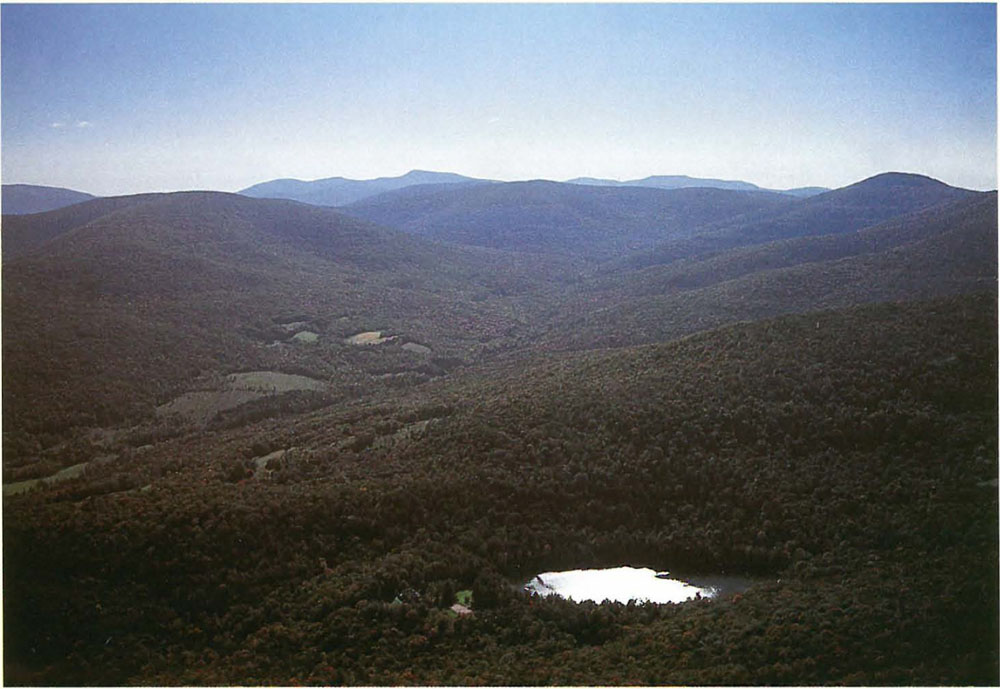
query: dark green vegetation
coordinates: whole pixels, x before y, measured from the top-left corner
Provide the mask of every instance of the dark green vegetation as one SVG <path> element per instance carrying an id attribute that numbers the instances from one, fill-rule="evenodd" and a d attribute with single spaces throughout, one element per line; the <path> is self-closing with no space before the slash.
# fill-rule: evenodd
<path id="1" fill-rule="evenodd" d="M 668 192 L 579 186 L 583 194 L 529 184 L 551 209 L 551 232 L 574 237 L 567 209 L 578 211 L 579 244 L 518 254 L 428 241 L 308 205 L 207 192 L 96 200 L 15 223 L 4 217 L 4 482 L 39 478 L 87 461 L 82 475 L 4 499 L 4 670 L 7 684 L 997 684 L 998 613 L 996 196 L 951 189 L 926 178 L 896 175 L 804 200 L 724 190 L 680 190 L 647 216 L 662 221 L 656 241 L 746 232 L 742 245 L 631 264 L 627 255 L 597 263 L 591 218 L 610 218 L 605 192 Z M 519 587 L 539 571 L 623 564 L 697 574 L 747 575 L 756 582 L 743 594 L 676 605 L 584 604 L 528 597 Z M 198 419 L 155 411 L 175 399 L 219 402 L 218 412 Z M 393 339 L 356 346 L 345 338 L 370 330 Z M 478 210 L 482 227 L 506 215 L 503 204 Z M 469 590 L 473 615 L 449 610 Z M 410 188 L 406 204 L 443 191 Z M 606 227 L 608 237 L 634 232 L 624 221 Z M 780 210 L 777 236 L 758 230 Z M 21 238 L 14 254 L 7 252 L 8 231 Z M 824 225 L 823 212 L 845 220 Z"/>
<path id="2" fill-rule="evenodd" d="M 63 188 L 23 184 L 3 184 L 2 189 L 2 198 L 0 202 L 3 214 L 7 215 L 39 213 L 86 201 L 95 197 L 86 193 Z"/>
<path id="3" fill-rule="evenodd" d="M 465 361 L 487 346 L 502 347 L 536 296 L 516 300 L 512 295 L 530 289 L 541 294 L 552 281 L 539 259 L 457 247 L 440 247 L 324 209 L 292 202 L 257 200 L 229 194 L 194 192 L 97 200 L 49 214 L 60 235 L 29 255 L 5 264 L 3 298 L 5 379 L 4 392 L 5 419 L 13 435 L 57 432 L 73 426 L 101 426 L 142 418 L 207 376 L 239 370 L 279 370 L 331 379 L 331 395 L 350 396 L 392 382 L 371 375 L 409 372 L 419 381 L 435 371 L 435 361 L 401 351 L 399 342 L 385 351 L 366 351 L 342 345 L 342 339 L 359 331 L 382 329 L 433 347 L 436 356 Z M 298 322 L 322 336 L 316 346 L 298 346 L 285 324 Z M 17 456 L 9 446 L 5 467 Z M 78 224 L 64 221 L 71 211 Z"/>

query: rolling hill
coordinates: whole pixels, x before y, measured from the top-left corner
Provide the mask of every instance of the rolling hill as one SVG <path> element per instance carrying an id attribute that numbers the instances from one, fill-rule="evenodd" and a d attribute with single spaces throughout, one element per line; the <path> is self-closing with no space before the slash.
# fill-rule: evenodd
<path id="1" fill-rule="evenodd" d="M 0 210 L 3 214 L 14 215 L 37 213 L 51 210 L 78 203 L 95 198 L 93 195 L 65 188 L 24 184 L 3 184 L 0 202 Z"/>
<path id="2" fill-rule="evenodd" d="M 988 684 L 996 677 L 996 490 L 986 483 L 996 475 L 996 295 L 848 309 L 742 324 L 648 347 L 560 355 L 462 373 L 388 400 L 347 402 L 290 419 L 264 420 L 239 429 L 174 437 L 89 469 L 82 477 L 4 502 L 6 676 L 15 684 L 82 684 L 590 684 Z M 519 586 L 538 572 L 624 562 L 693 573 L 740 572 L 753 581 L 745 592 L 676 605 L 596 604 L 527 596 Z M 460 591 L 471 592 L 472 615 L 458 616 L 448 608 Z"/>
<path id="3" fill-rule="evenodd" d="M 800 237 L 739 247 L 705 257 L 694 257 L 632 271 L 604 270 L 590 283 L 589 288 L 595 291 L 614 291 L 623 298 L 647 296 L 703 287 L 754 273 L 801 264 L 832 260 L 882 251 L 931 237 L 961 227 L 973 226 L 987 228 L 995 225 L 997 211 L 996 196 L 996 192 L 976 194 L 965 199 L 898 216 L 884 222 L 854 232 Z"/>
<path id="4" fill-rule="evenodd" d="M 3 307 L 6 417 L 14 427 L 56 430 L 82 423 L 102 423 L 147 414 L 204 373 L 253 369 L 304 372 L 326 380 L 343 393 L 351 386 L 387 384 L 381 373 L 412 373 L 419 380 L 432 357 L 470 358 L 488 346 L 499 347 L 533 307 L 530 300 L 516 298 L 519 293 L 558 284 L 559 277 L 546 274 L 537 259 L 468 248 L 443 247 L 325 209 L 289 201 L 259 200 L 211 191 L 94 200 L 81 206 L 49 212 L 51 239 L 24 256 L 4 262 Z M 391 345 L 366 351 L 343 343 L 346 336 L 381 329 L 398 338 Z M 300 347 L 282 325 L 294 322 L 320 338 L 314 345 Z M 419 357 L 399 348 L 408 341 L 419 343 L 435 355 Z M 43 227 L 44 216 L 34 216 L 33 223 Z"/>
<path id="5" fill-rule="evenodd" d="M 930 297 L 983 289 L 995 275 L 995 195 L 966 192 L 918 178 L 892 176 L 841 189 L 817 208 L 818 198 L 796 201 L 775 195 L 707 189 L 600 188 L 541 182 L 458 188 L 411 186 L 351 208 L 408 230 L 402 232 L 311 205 L 208 191 L 96 199 L 42 214 L 3 217 L 5 401 L 14 424 L 31 433 L 150 417 L 151 410 L 209 377 L 244 370 L 303 372 L 328 381 L 337 395 L 353 395 L 363 387 L 421 383 L 454 366 L 431 363 L 431 359 L 469 364 L 497 354 L 528 356 L 540 349 L 590 348 L 660 341 L 734 321 L 877 301 Z M 736 215 L 815 218 L 832 206 L 852 225 L 886 214 L 872 210 L 888 194 L 893 209 L 932 206 L 860 231 L 762 243 L 637 271 L 610 261 L 593 271 L 582 263 L 667 232 L 695 234 L 714 219 Z M 344 343 L 349 336 L 376 330 L 394 338 L 384 347 L 361 349 Z M 294 343 L 284 324 L 294 322 L 320 339 L 313 347 Z M 471 241 L 523 252 L 437 244 L 427 238 Z M 53 377 L 55 361 L 70 374 Z M 941 198 L 966 199 L 937 205 Z"/>
<path id="6" fill-rule="evenodd" d="M 357 180 L 340 177 L 334 177 L 311 181 L 305 181 L 294 179 L 282 179 L 263 182 L 241 190 L 240 194 L 256 198 L 277 198 L 293 200 L 320 206 L 341 206 L 388 191 L 404 188 L 411 185 L 434 184 L 463 184 L 488 182 L 452 173 L 445 173 L 414 170 L 398 177 L 385 177 L 367 180 Z"/>
<path id="7" fill-rule="evenodd" d="M 925 176 L 900 173 L 884 173 L 848 186 L 797 201 L 785 208 L 761 212 L 751 217 L 741 217 L 700 228 L 698 236 L 668 240 L 650 251 L 627 259 L 633 268 L 662 264 L 683 258 L 708 254 L 747 245 L 803 236 L 853 232 L 903 214 L 974 196 L 977 192 L 953 187 Z"/>
<path id="8" fill-rule="evenodd" d="M 84 202 L 42 213 L 26 215 L 4 215 L 0 224 L 0 237 L 4 262 L 32 253 L 49 241 L 69 231 L 87 224 L 92 221 L 117 211 L 143 202 L 162 197 L 159 193 L 127 196 L 101 198 Z"/>
<path id="9" fill-rule="evenodd" d="M 3 216 L 4 678 L 11 685 L 153 685 L 938 685 L 997 684 L 998 650 L 997 194 L 959 190 L 919 176 L 892 173 L 806 199 L 755 191 L 587 186 L 546 182 L 413 184 L 339 209 L 211 191 L 95 199 L 31 216 Z M 742 589 L 670 605 L 576 602 L 528 595 L 522 585 L 543 571 L 625 565 L 668 570 L 685 579 L 739 579 Z"/>
<path id="10" fill-rule="evenodd" d="M 348 214 L 438 241 L 511 250 L 585 256 L 594 259 L 607 259 L 648 247 L 669 237 L 688 236 L 699 226 L 748 213 L 774 211 L 793 202 L 786 197 L 764 192 L 748 192 L 701 188 L 667 190 L 625 187 L 600 187 L 541 181 L 534 181 L 393 192 L 351 204 L 341 209 Z"/>
<path id="11" fill-rule="evenodd" d="M 906 216 L 851 234 L 800 238 L 726 252 L 705 260 L 680 261 L 635 272 L 631 275 L 606 277 L 592 291 L 586 291 L 542 339 L 555 348 L 614 347 L 663 341 L 737 321 L 750 321 L 790 313 L 845 307 L 866 303 L 918 299 L 995 290 L 997 275 L 997 202 L 995 193 L 976 194 L 967 200 Z"/>

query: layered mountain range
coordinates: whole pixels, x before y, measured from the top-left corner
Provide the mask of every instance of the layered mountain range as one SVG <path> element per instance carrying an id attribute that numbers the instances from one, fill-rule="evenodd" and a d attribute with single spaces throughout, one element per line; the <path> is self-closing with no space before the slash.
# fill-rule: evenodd
<path id="1" fill-rule="evenodd" d="M 997 198 L 918 175 L 888 172 L 839 189 L 777 193 L 738 182 L 663 177 L 618 184 L 599 180 L 499 182 L 415 171 L 398 178 L 268 182 L 234 194 L 207 191 L 92 198 L 35 213 L 5 196 L 0 241 L 3 252 L 5 675 L 22 684 L 978 684 L 996 681 L 997 557 Z M 706 575 L 740 575 L 753 583 L 742 593 L 677 605 L 587 604 L 530 597 L 520 586 L 541 571 L 624 564 Z"/>
<path id="2" fill-rule="evenodd" d="M 308 181 L 290 178 L 275 179 L 255 184 L 237 192 L 248 197 L 285 199 L 323 206 L 342 206 L 384 193 L 416 186 L 439 185 L 472 185 L 492 183 L 496 180 L 469 177 L 453 173 L 412 170 L 404 175 L 361 180 L 339 177 L 332 177 Z M 93 198 L 93 195 L 65 188 L 24 184 L 3 184 L 2 213 L 9 215 L 20 215 L 52 210 Z M 566 183 L 596 186 L 637 187 L 665 189 L 692 188 L 712 188 L 749 191 L 766 191 L 751 182 L 675 176 L 652 176 L 641 179 L 626 181 L 580 177 L 570 180 Z M 822 187 L 802 187 L 778 192 L 794 196 L 809 196 L 829 190 Z"/>
<path id="3" fill-rule="evenodd" d="M 2 189 L 2 195 L 0 203 L 4 215 L 26 214 L 42 212 L 82 202 L 94 198 L 91 194 L 63 188 L 38 185 L 18 184 L 3 184 Z"/>

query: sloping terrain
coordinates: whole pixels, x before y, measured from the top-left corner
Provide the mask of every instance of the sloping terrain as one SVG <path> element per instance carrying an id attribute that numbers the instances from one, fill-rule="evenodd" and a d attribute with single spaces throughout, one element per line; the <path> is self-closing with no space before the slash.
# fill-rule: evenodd
<path id="1" fill-rule="evenodd" d="M 727 323 L 771 317 L 782 314 L 876 302 L 926 298 L 993 289 L 997 279 L 997 194 L 988 192 L 964 201 L 905 217 L 852 234 L 803 238 L 732 251 L 703 261 L 678 262 L 621 276 L 604 277 L 595 290 L 580 297 L 576 308 L 567 311 L 566 319 L 553 325 L 544 339 L 547 345 L 559 348 L 609 347 L 663 341 Z"/>
<path id="2" fill-rule="evenodd" d="M 94 219 L 92 209 L 81 209 L 74 215 L 82 224 L 70 230 L 63 210 L 51 216 L 59 235 L 31 254 L 5 263 L 3 301 L 6 417 L 14 428 L 61 432 L 70 426 L 122 420 L 166 401 L 199 375 L 240 369 L 305 371 L 324 379 L 334 379 L 339 390 L 367 384 L 372 375 L 436 369 L 400 347 L 408 341 L 429 345 L 438 357 L 472 358 L 486 346 L 499 346 L 524 317 L 523 308 L 512 298 L 529 287 L 538 288 L 552 281 L 533 258 L 503 255 L 483 250 L 441 247 L 320 208 L 284 201 L 267 201 L 215 193 L 185 193 L 131 198 Z M 343 342 L 346 336 L 379 328 L 401 337 L 379 351 L 358 351 Z M 296 322 L 319 337 L 311 346 L 290 339 L 297 333 L 283 326 Z M 110 199 L 90 202 L 107 211 Z"/>
<path id="3" fill-rule="evenodd" d="M 199 191 L 99 199 L 42 214 L 3 218 L 4 677 L 12 685 L 712 684 L 997 684 L 998 669 L 997 344 L 997 200 L 915 176 L 886 175 L 810 199 L 714 189 L 603 188 L 539 182 L 458 188 L 414 185 L 359 204 L 392 218 L 405 232 L 304 203 Z M 528 596 L 522 585 L 543 571 L 623 564 L 694 576 L 736 575 L 751 582 L 745 591 L 676 605 L 596 604 Z M 668 232 L 716 246 L 707 252 L 631 265 L 625 253 Z M 465 240 L 524 251 L 458 245 Z"/>
<path id="4" fill-rule="evenodd" d="M 78 203 L 95 198 L 93 195 L 86 193 L 64 188 L 24 184 L 3 184 L 0 205 L 3 214 L 32 214 L 51 210 Z"/>
<path id="5" fill-rule="evenodd" d="M 142 194 L 126 196 L 102 198 L 76 204 L 47 212 L 27 215 L 4 215 L 0 227 L 0 242 L 2 246 L 3 261 L 6 262 L 34 252 L 51 240 L 65 233 L 122 209 L 163 197 L 163 194 Z"/>
<path id="6" fill-rule="evenodd" d="M 386 177 L 368 180 L 357 180 L 337 177 L 308 181 L 293 179 L 281 179 L 260 183 L 239 191 L 243 195 L 256 198 L 269 198 L 293 200 L 320 206 L 340 206 L 382 193 L 414 185 L 431 184 L 466 184 L 486 181 L 455 174 L 414 170 L 398 177 Z"/>
<path id="7" fill-rule="evenodd" d="M 175 438 L 32 494 L 5 499 L 5 668 L 8 681 L 42 684 L 619 684 L 990 684 L 997 679 L 997 494 L 988 482 L 996 475 L 996 295 L 860 308 L 743 324 L 656 346 L 549 358 L 461 374 L 388 402 L 346 404 L 289 421 L 265 421 L 237 430 Z M 755 583 L 741 594 L 677 605 L 587 604 L 528 597 L 518 587 L 540 571 L 626 563 L 676 571 L 746 573 Z M 457 618 L 448 608 L 462 589 L 471 589 L 473 614 Z"/>
<path id="8" fill-rule="evenodd" d="M 623 187 L 602 187 L 539 181 L 429 189 L 426 193 L 386 194 L 344 207 L 345 213 L 437 241 L 510 250 L 574 255 L 603 260 L 648 247 L 669 237 L 689 236 L 698 226 L 744 214 L 782 208 L 793 202 L 788 197 L 764 192 L 752 192 L 699 188 L 669 190 Z"/>
<path id="9" fill-rule="evenodd" d="M 796 237 L 853 232 L 900 215 L 971 197 L 978 192 L 952 187 L 925 176 L 899 173 L 884 173 L 848 186 L 800 200 L 782 209 L 761 212 L 754 216 L 737 218 L 699 229 L 697 236 L 670 240 L 645 253 L 627 258 L 629 265 L 636 268 L 668 263 L 679 259 L 705 255 L 743 246 Z"/>
<path id="10" fill-rule="evenodd" d="M 958 201 L 903 215 L 856 232 L 802 237 L 741 247 L 702 259 L 697 258 L 685 259 L 632 272 L 608 272 L 595 282 L 597 289 L 616 288 L 631 296 L 641 296 L 702 287 L 758 272 L 807 263 L 825 261 L 882 251 L 931 237 L 961 227 L 976 226 L 982 228 L 995 226 L 997 211 L 996 192 L 980 194 Z"/>

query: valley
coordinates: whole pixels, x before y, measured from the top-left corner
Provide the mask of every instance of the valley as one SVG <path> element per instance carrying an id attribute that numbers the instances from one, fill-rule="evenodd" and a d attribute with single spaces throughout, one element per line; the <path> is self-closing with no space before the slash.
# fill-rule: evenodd
<path id="1" fill-rule="evenodd" d="M 290 685 L 995 684 L 998 678 L 997 309 L 997 198 L 918 175 L 887 172 L 838 189 L 777 193 L 744 183 L 659 177 L 659 186 L 596 180 L 503 182 L 417 172 L 379 180 L 278 180 L 236 193 L 186 192 L 86 199 L 42 212 L 3 216 L 4 676 L 11 685 Z M 524 589 L 538 574 L 623 567 L 671 573 L 711 593 L 665 602 L 573 600 Z M 314 204 L 267 195 L 315 193 Z"/>

